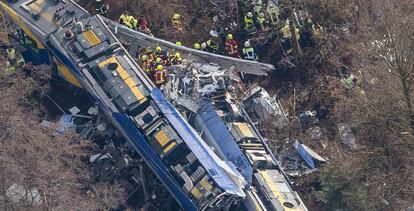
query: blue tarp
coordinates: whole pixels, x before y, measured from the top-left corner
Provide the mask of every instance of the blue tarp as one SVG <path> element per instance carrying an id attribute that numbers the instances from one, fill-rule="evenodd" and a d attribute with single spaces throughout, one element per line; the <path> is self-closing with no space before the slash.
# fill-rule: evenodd
<path id="1" fill-rule="evenodd" d="M 167 101 L 159 89 L 155 88 L 152 91 L 151 96 L 163 114 L 169 121 L 174 128 L 199 161 L 206 169 L 209 174 L 217 184 L 221 188 L 228 193 L 244 197 L 245 195 L 241 188 L 235 183 L 227 173 L 228 172 L 234 175 L 241 176 L 239 172 L 233 170 L 214 153 L 182 116 L 169 101 Z M 222 168 L 226 168 L 227 172 L 226 171 Z"/>
<path id="2" fill-rule="evenodd" d="M 197 114 L 205 125 L 208 131 L 203 131 L 203 133 L 209 132 L 214 139 L 214 140 L 220 148 L 227 160 L 232 162 L 236 166 L 238 171 L 242 174 L 246 181 L 248 187 L 252 177 L 253 169 L 246 158 L 241 151 L 239 147 L 227 128 L 222 119 L 218 116 L 213 107 L 209 101 L 206 100 L 201 103 L 200 109 Z"/>

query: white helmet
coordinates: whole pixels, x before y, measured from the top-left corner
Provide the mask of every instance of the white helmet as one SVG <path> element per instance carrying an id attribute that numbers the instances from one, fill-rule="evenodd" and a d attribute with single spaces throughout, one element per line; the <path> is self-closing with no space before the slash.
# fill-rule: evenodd
<path id="1" fill-rule="evenodd" d="M 206 49 L 207 47 L 206 41 L 205 43 L 204 41 L 201 45 L 202 50 L 203 49 Z"/>
<path id="2" fill-rule="evenodd" d="M 248 12 L 247 15 L 247 17 L 252 18 L 253 17 L 253 13 L 252 12 Z"/>
<path id="3" fill-rule="evenodd" d="M 249 47 L 251 46 L 250 41 L 248 39 L 246 42 L 245 40 L 244 46 L 248 48 Z"/>

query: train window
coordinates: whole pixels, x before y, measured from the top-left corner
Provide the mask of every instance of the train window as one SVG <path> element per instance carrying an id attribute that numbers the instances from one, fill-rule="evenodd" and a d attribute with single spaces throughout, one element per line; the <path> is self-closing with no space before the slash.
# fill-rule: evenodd
<path id="1" fill-rule="evenodd" d="M 111 63 L 108 65 L 108 69 L 112 71 L 116 70 L 118 66 L 118 63 Z"/>
<path id="2" fill-rule="evenodd" d="M 283 205 L 284 206 L 288 208 L 293 208 L 294 206 L 292 203 L 288 202 L 284 202 Z"/>

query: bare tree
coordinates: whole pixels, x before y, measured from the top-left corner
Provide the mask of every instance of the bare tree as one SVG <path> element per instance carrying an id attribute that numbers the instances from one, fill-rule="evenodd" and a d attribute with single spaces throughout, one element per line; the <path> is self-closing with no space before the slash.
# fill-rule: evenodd
<path id="1" fill-rule="evenodd" d="M 29 76 L 20 71 L 15 75 L 6 77 L 0 70 L 0 96 L 2 100 L 0 107 L 0 209 L 5 210 L 97 210 L 108 209 L 124 203 L 125 197 L 124 192 L 120 185 L 103 183 L 94 184 L 88 166 L 80 160 L 97 147 L 74 134 L 69 134 L 57 137 L 52 136 L 50 131 L 44 130 L 39 124 L 39 116 L 45 116 L 45 109 L 42 104 L 42 95 L 49 90 L 50 71 L 46 68 L 33 67 Z"/>

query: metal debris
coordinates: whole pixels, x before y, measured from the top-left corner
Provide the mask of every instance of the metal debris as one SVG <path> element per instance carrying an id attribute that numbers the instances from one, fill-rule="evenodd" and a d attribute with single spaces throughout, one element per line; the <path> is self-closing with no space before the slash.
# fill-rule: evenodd
<path id="1" fill-rule="evenodd" d="M 338 127 L 339 135 L 342 143 L 343 143 L 348 146 L 348 147 L 352 149 L 356 149 L 357 147 L 356 140 L 349 125 L 346 123 L 341 123 L 336 127 Z"/>

